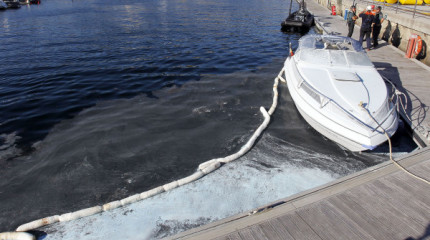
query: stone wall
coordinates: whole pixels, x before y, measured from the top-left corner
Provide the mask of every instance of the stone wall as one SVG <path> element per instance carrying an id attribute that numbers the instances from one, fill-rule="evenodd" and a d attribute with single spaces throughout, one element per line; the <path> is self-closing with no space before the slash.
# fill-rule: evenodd
<path id="1" fill-rule="evenodd" d="M 418 17 L 413 18 L 411 14 L 402 13 L 400 12 L 396 13 L 395 11 L 384 7 L 382 3 L 376 1 L 372 4 L 376 6 L 381 5 L 383 14 L 388 16 L 386 20 L 384 21 L 379 38 L 380 38 L 388 42 L 394 46 L 405 52 L 407 48 L 408 40 L 412 34 L 417 34 L 423 39 L 423 52 L 418 56 L 415 57 L 422 62 L 430 66 L 430 61 L 429 52 L 427 48 L 427 44 L 430 43 L 430 18 Z M 348 11 L 353 2 L 350 0 L 313 0 L 330 10 L 332 5 L 336 6 L 336 15 L 344 16 L 346 8 Z M 359 13 L 365 9 L 368 3 L 356 1 L 357 7 L 357 13 Z M 361 26 L 361 19 L 359 18 L 356 23 Z"/>

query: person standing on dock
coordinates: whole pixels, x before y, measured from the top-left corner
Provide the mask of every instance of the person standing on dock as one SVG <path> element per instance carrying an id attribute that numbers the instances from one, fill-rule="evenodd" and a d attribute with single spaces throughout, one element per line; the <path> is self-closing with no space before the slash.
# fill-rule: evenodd
<path id="1" fill-rule="evenodd" d="M 356 19 L 358 18 L 356 14 L 356 8 L 353 4 L 350 8 L 350 10 L 347 15 L 348 34 L 347 36 L 350 37 L 352 36 L 355 24 Z"/>
<path id="2" fill-rule="evenodd" d="M 384 20 L 383 14 L 381 11 L 381 6 L 376 7 L 375 16 L 374 24 L 372 32 L 373 43 L 373 47 L 376 48 L 378 45 L 378 37 L 380 33 L 382 27 L 382 23 Z"/>
<path id="3" fill-rule="evenodd" d="M 367 50 L 368 52 L 371 48 L 371 42 L 370 35 L 372 30 L 372 26 L 374 23 L 375 16 L 372 13 L 372 7 L 370 6 L 369 5 L 366 9 L 359 14 L 359 17 L 362 18 L 362 24 L 360 30 L 360 34 L 359 41 L 362 45 L 363 41 L 363 37 L 366 36 Z"/>

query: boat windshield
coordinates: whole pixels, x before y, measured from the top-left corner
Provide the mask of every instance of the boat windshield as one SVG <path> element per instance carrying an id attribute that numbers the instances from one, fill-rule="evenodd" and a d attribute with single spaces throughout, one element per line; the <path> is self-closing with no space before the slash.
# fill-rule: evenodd
<path id="1" fill-rule="evenodd" d="M 338 66 L 353 66 L 351 65 L 360 66 L 374 66 L 370 60 L 367 56 L 365 52 L 345 51 L 332 50 L 318 49 L 300 49 L 299 54 L 296 55 L 296 57 L 299 57 L 299 60 L 309 63 L 321 65 Z"/>
<path id="2" fill-rule="evenodd" d="M 299 50 L 297 56 L 302 61 L 315 64 L 324 65 L 349 66 L 353 65 L 358 66 L 374 66 L 367 56 L 359 42 L 353 39 L 347 37 L 327 35 L 319 35 L 313 34 L 301 38 L 299 42 Z"/>
<path id="3" fill-rule="evenodd" d="M 355 51 L 359 52 L 364 50 L 359 42 L 353 39 L 348 37 L 328 35 L 323 35 L 311 34 L 301 38 L 299 41 L 299 49 L 308 49 L 306 48 L 315 49 L 320 49 L 343 50 L 348 50 Z"/>

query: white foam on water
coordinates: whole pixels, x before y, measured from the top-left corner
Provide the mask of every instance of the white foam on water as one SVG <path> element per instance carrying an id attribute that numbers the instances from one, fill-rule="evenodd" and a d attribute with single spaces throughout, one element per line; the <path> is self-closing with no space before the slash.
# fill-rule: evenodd
<path id="1" fill-rule="evenodd" d="M 225 165 L 218 170 L 194 182 L 128 206 L 70 222 L 58 223 L 41 230 L 48 232 L 47 239 L 150 239 L 166 237 L 204 224 L 243 212 L 249 212 L 261 206 L 326 183 L 337 178 L 332 174 L 316 168 L 307 168 L 295 166 L 278 154 L 274 157 L 272 153 L 255 148 L 250 153 L 238 160 Z M 281 146 L 285 151 L 295 151 L 293 146 Z M 288 158 L 287 153 L 283 156 Z M 279 146 L 275 146 L 279 151 Z"/>

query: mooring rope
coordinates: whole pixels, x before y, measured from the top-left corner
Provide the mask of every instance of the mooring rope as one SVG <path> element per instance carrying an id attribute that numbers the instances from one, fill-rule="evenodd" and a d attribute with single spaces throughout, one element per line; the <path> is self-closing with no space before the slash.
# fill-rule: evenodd
<path id="1" fill-rule="evenodd" d="M 117 208 L 146 199 L 175 188 L 195 181 L 217 169 L 222 165 L 235 160 L 242 156 L 250 150 L 259 136 L 268 125 L 270 121 L 270 117 L 274 112 L 277 106 L 278 100 L 278 86 L 279 80 L 285 82 L 285 79 L 282 78 L 283 68 L 274 81 L 273 90 L 273 101 L 268 113 L 263 106 L 259 108 L 264 117 L 264 121 L 257 129 L 247 142 L 238 152 L 223 158 L 213 159 L 200 164 L 196 172 L 190 176 L 171 182 L 150 190 L 146 191 L 142 193 L 133 195 L 123 199 L 107 203 L 101 206 L 96 206 L 80 210 L 74 212 L 51 216 L 36 220 L 19 226 L 16 231 L 21 232 L 39 228 L 51 224 L 58 222 L 65 222 L 92 215 Z M 0 239 L 5 234 L 11 234 L 9 233 L 0 233 Z"/>
<path id="2" fill-rule="evenodd" d="M 389 144 L 389 158 L 394 164 L 395 165 L 403 171 L 410 175 L 411 176 L 428 184 L 430 184 L 430 181 L 427 180 L 413 173 L 412 173 L 393 159 L 392 154 L 392 146 L 390 137 L 386 131 L 377 121 L 370 113 L 368 109 L 366 109 L 362 103 L 362 101 L 359 105 L 379 127 L 383 132 L 386 137 Z"/>

